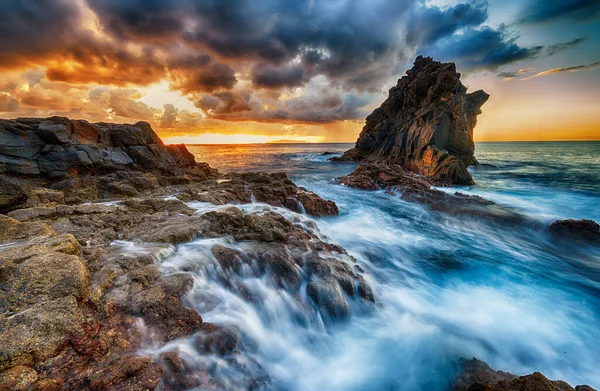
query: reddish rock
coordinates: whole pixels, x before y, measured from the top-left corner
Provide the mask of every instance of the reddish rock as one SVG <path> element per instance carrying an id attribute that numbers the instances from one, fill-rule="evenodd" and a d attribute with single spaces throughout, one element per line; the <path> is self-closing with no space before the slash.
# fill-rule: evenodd
<path id="1" fill-rule="evenodd" d="M 141 390 L 154 390 L 158 385 L 162 377 L 162 368 L 149 357 L 133 355 L 125 355 L 109 363 L 106 368 L 94 374 L 89 383 L 89 389 L 94 391 L 113 390 L 118 391 Z"/>

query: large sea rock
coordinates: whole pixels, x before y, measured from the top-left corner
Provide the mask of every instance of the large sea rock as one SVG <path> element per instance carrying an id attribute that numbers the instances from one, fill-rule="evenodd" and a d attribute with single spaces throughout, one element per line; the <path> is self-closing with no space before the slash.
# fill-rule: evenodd
<path id="1" fill-rule="evenodd" d="M 470 185 L 474 183 L 466 167 L 475 163 L 473 133 L 481 107 L 490 96 L 481 89 L 470 94 L 460 80 L 455 64 L 438 62 L 429 57 L 418 56 L 413 67 L 390 89 L 388 98 L 367 119 L 354 148 L 342 155 L 341 160 L 353 160 L 395 164 L 410 172 L 426 176 L 433 183 L 439 185 Z"/>

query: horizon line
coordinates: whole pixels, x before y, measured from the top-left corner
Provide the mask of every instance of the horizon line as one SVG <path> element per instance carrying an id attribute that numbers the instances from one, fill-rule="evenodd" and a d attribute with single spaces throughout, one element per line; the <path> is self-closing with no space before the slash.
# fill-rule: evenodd
<path id="1" fill-rule="evenodd" d="M 355 144 L 355 141 L 332 141 L 328 142 L 296 142 L 284 143 L 262 142 L 238 143 L 182 143 L 191 146 L 212 146 L 235 145 L 306 145 L 335 144 Z M 557 140 L 485 140 L 475 141 L 475 143 L 546 143 L 569 142 L 600 142 L 600 139 L 561 139 Z"/>

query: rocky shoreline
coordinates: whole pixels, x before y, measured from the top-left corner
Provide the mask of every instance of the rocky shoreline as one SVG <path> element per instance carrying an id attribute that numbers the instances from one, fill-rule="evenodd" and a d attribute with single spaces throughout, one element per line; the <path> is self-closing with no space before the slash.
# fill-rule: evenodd
<path id="1" fill-rule="evenodd" d="M 326 320 L 348 318 L 351 299 L 371 306 L 375 300 L 355 261 L 339 246 L 322 240 L 315 226 L 305 226 L 271 210 L 245 211 L 234 206 L 258 202 L 315 216 L 337 215 L 337 205 L 295 185 L 285 174 L 246 173 L 242 174 L 220 174 L 206 164 L 198 163 L 183 145 L 165 146 L 147 124 L 124 125 L 96 124 L 56 117 L 45 119 L 0 120 L 0 165 L 1 169 L 0 216 L 0 347 L 0 389 L 69 389 L 114 390 L 157 389 L 219 388 L 218 380 L 207 375 L 206 368 L 188 368 L 176 351 L 156 357 L 138 354 L 143 345 L 144 328 L 158 345 L 183 337 L 196 336 L 198 350 L 225 356 L 241 350 L 239 331 L 203 322 L 201 315 L 183 303 L 195 282 L 189 273 L 160 273 L 160 261 L 174 250 L 176 245 L 200 238 L 229 238 L 250 244 L 243 254 L 218 245 L 211 249 L 223 276 L 232 276 L 248 266 L 299 296 L 300 287 L 306 284 L 307 295 Z M 209 210 L 199 212 L 186 204 L 210 205 Z M 248 379 L 258 385 L 268 380 Z"/>
<path id="2" fill-rule="evenodd" d="M 251 350 L 238 328 L 208 323 L 185 299 L 192 294 L 204 295 L 190 271 L 199 266 L 189 263 L 167 272 L 161 265 L 184 244 L 199 239 L 219 239 L 209 246 L 210 262 L 201 267 L 250 303 L 257 298 L 238 276 L 250 274 L 286 291 L 295 306 L 310 306 L 327 324 L 347 320 L 355 308 L 371 312 L 377 300 L 358 263 L 341 247 L 325 238 L 309 216 L 336 216 L 339 212 L 337 204 L 295 184 L 283 173 L 221 173 L 204 163 L 198 163 L 184 145 L 165 145 L 147 123 L 120 125 L 56 118 L 0 120 L 0 364 L 0 390 L 61 390 L 65 389 L 114 390 L 141 390 L 222 389 L 227 387 L 205 367 L 184 358 L 176 348 L 147 353 L 148 340 L 161 347 L 185 338 L 197 353 L 215 355 L 243 368 L 254 368 L 244 381 L 247 389 L 269 389 L 269 378 L 246 352 Z M 356 171 L 340 179 L 341 184 L 366 190 L 383 190 L 450 216 L 482 217 L 505 223 L 520 223 L 524 216 L 480 197 L 440 191 L 431 185 L 472 183 L 466 167 L 476 162 L 471 145 L 475 118 L 488 94 L 478 92 L 467 96 L 454 67 L 421 58 L 390 96 L 400 95 L 404 105 L 420 96 L 432 80 L 434 85 L 426 95 L 431 108 L 446 100 L 445 93 L 452 90 L 452 126 L 447 124 L 448 108 L 418 115 L 432 121 L 418 126 L 442 132 L 422 144 L 420 157 L 401 146 L 364 151 L 362 140 L 378 129 L 388 135 L 379 141 L 395 138 L 391 125 L 412 121 L 384 110 L 370 119 L 355 149 L 343 156 L 363 161 Z M 522 377 L 494 371 L 479 361 L 461 362 L 454 390 L 573 390 L 565 382 L 552 382 L 537 373 Z M 565 220 L 550 226 L 552 234 L 597 241 L 600 229 L 594 222 Z M 448 140 L 465 140 L 461 149 Z M 423 78 L 421 73 L 435 74 L 436 69 L 441 75 Z M 385 113 L 385 123 L 372 124 Z M 243 250 L 227 243 L 244 243 Z M 401 91 L 414 85 L 414 94 Z M 208 307 L 213 298 L 202 296 Z M 461 129 L 457 134 L 446 133 L 451 129 Z M 416 141 L 427 137 L 415 133 Z M 590 390 L 586 385 L 575 389 Z"/>

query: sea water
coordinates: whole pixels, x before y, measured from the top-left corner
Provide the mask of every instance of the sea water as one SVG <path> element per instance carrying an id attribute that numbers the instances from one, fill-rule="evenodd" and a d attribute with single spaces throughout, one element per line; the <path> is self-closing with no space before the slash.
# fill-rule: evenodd
<path id="1" fill-rule="evenodd" d="M 272 288 L 250 273 L 244 277 L 262 304 L 251 304 L 218 282 L 212 270 L 210 249 L 215 243 L 242 250 L 245 244 L 223 239 L 198 240 L 181 246 L 163 262 L 163 271 L 191 270 L 198 282 L 188 301 L 208 322 L 238 326 L 254 348 L 250 354 L 253 365 L 246 361 L 234 367 L 229 361 L 200 355 L 185 342 L 174 342 L 188 360 L 211 361 L 212 374 L 223 379 L 223 389 L 245 389 L 244 381 L 260 368 L 271 379 L 270 388 L 289 390 L 448 390 L 456 373 L 456 359 L 476 357 L 489 363 L 493 368 L 521 375 L 539 370 L 549 378 L 600 387 L 600 249 L 552 237 L 545 228 L 555 219 L 575 218 L 600 219 L 600 143 L 478 143 L 475 156 L 485 165 L 470 169 L 477 185 L 448 190 L 477 194 L 518 210 L 529 218 L 521 225 L 502 224 L 492 221 L 445 216 L 381 191 L 363 191 L 339 185 L 335 179 L 354 170 L 355 163 L 330 163 L 324 152 L 340 153 L 353 145 L 333 144 L 189 146 L 198 159 L 222 171 L 284 171 L 298 184 L 338 203 L 340 216 L 315 219 L 319 235 L 343 246 L 358 261 L 375 293 L 376 307 L 369 313 L 355 313 L 348 321 L 327 325 L 317 320 L 299 322 L 297 311 L 301 311 L 285 291 Z M 310 223 L 309 217 L 278 209 L 292 220 Z M 219 298 L 216 305 L 208 305 L 200 291 L 207 290 Z M 247 213 L 267 206 L 256 204 L 243 207 Z M 198 204 L 198 214 L 211 209 L 210 205 Z"/>

